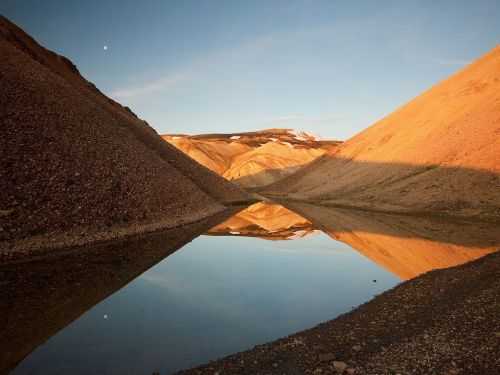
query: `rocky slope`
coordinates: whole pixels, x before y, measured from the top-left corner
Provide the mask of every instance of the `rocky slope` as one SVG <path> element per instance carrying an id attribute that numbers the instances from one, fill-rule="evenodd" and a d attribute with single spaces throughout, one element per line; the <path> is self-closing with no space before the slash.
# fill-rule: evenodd
<path id="1" fill-rule="evenodd" d="M 266 194 L 278 196 L 290 196 L 295 199 L 313 201 L 328 204 L 355 206 L 367 209 L 411 213 L 448 214 L 500 221 L 500 47 L 496 47 L 478 60 L 411 101 L 388 116 L 346 142 L 337 149 L 319 158 L 298 172 L 267 188 Z"/>
<path id="2" fill-rule="evenodd" d="M 299 132 L 288 129 L 268 129 L 260 131 L 241 133 L 222 134 L 186 135 L 162 135 L 163 139 L 170 143 L 203 165 L 222 176 L 245 188 L 251 188 L 260 187 L 277 181 L 291 174 L 321 155 L 330 150 L 336 149 L 340 142 L 336 141 L 323 141 L 305 132 Z"/>
<path id="3" fill-rule="evenodd" d="M 255 237 L 268 240 L 288 240 L 300 238 L 312 233 L 315 231 L 310 221 L 290 210 L 278 204 L 260 202 L 254 204 L 225 221 L 210 229 L 207 234 L 211 235 L 236 236 Z"/>
<path id="4" fill-rule="evenodd" d="M 46 49 L 10 21 L 0 16 L 0 120 L 0 226 L 0 248 L 2 257 L 8 257 L 7 249 L 14 245 L 25 248 L 60 245 L 114 237 L 123 234 L 178 225 L 182 222 L 193 221 L 222 210 L 223 204 L 246 200 L 247 194 L 192 160 L 161 139 L 147 123 L 139 119 L 128 109 L 106 97 L 92 84 L 84 79 L 69 60 Z"/>

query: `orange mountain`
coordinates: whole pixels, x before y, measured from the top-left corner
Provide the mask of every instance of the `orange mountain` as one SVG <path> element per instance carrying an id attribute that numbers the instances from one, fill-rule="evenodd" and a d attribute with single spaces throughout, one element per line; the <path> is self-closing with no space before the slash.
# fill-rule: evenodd
<path id="1" fill-rule="evenodd" d="M 365 209 L 411 213 L 437 213 L 496 220 L 500 220 L 500 45 L 478 60 L 411 101 L 396 111 L 296 173 L 267 188 L 265 194 L 282 196 L 287 195 L 294 199 L 337 205 L 357 206 Z"/>
<path id="2" fill-rule="evenodd" d="M 227 179 L 243 187 L 254 188 L 273 183 L 295 172 L 302 167 L 328 151 L 336 149 L 340 142 L 319 140 L 305 132 L 297 132 L 290 129 L 268 129 L 260 131 L 241 133 L 222 134 L 186 135 L 162 135 L 163 139 L 170 143 L 203 165 Z"/>

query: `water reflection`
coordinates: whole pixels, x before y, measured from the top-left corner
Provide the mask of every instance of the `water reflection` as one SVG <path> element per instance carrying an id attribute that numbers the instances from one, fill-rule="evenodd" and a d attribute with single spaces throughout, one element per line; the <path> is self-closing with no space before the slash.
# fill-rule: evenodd
<path id="1" fill-rule="evenodd" d="M 227 219 L 229 213 L 178 230 L 72 252 L 48 261 L 35 261 L 28 264 L 0 265 L 1 294 L 0 305 L 0 372 L 6 372 L 28 355 L 12 373 L 19 374 L 76 374 L 168 373 L 205 362 L 312 326 L 348 310 L 398 283 L 399 279 L 407 279 L 434 268 L 446 267 L 466 262 L 498 249 L 500 242 L 500 233 L 496 226 L 483 223 L 453 223 L 442 220 L 388 215 L 287 203 L 287 208 L 276 204 L 258 203 Z M 186 243 L 207 230 L 210 236 L 200 236 L 190 243 Z"/>
<path id="2" fill-rule="evenodd" d="M 479 222 L 461 222 L 443 218 L 419 217 L 373 213 L 357 210 L 323 207 L 307 204 L 290 203 L 289 206 L 311 221 L 316 228 L 320 229 L 334 239 L 343 242 L 402 279 L 409 279 L 431 270 L 455 266 L 471 261 L 490 253 L 498 250 L 500 246 L 500 229 L 498 224 Z"/>
<path id="3" fill-rule="evenodd" d="M 208 231 L 208 235 L 239 236 L 256 237 L 268 240 L 283 240 L 296 239 L 317 232 L 310 221 L 281 205 L 265 202 L 259 202 L 241 211 L 222 223 L 212 228 Z"/>

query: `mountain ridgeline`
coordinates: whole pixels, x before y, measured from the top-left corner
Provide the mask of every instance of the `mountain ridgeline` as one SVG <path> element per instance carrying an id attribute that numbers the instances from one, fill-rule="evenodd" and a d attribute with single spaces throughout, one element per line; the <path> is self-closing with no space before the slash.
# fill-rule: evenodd
<path id="1" fill-rule="evenodd" d="M 365 209 L 401 213 L 450 215 L 496 221 L 500 220 L 500 45 L 456 74 L 436 85 L 394 112 L 292 175 L 287 177 L 264 189 L 264 195 L 331 205 L 356 207 Z"/>

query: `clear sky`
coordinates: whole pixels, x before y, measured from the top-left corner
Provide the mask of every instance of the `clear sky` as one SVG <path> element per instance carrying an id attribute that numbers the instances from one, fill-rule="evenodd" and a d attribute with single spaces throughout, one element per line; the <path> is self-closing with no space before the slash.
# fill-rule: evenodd
<path id="1" fill-rule="evenodd" d="M 368 126 L 435 83 L 454 72 L 500 43 L 500 0 L 405 1 L 250 0 L 238 1 L 197 0 L 159 1 L 1 0 L 0 13 L 14 21 L 46 47 L 70 58 L 85 76 L 107 94 L 132 109 L 161 133 L 184 133 L 231 132 L 276 127 L 289 127 L 307 130 L 328 138 L 346 139 Z"/>

